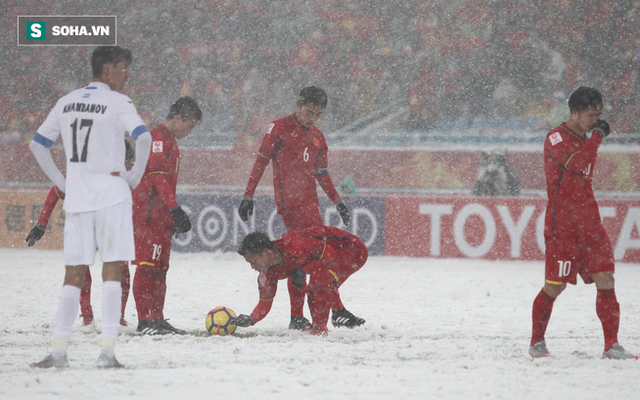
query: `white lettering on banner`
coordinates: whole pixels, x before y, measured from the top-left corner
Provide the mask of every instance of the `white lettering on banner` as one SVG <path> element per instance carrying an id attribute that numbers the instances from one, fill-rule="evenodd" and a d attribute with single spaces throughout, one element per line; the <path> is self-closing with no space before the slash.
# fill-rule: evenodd
<path id="1" fill-rule="evenodd" d="M 472 258 L 481 257 L 487 254 L 491 249 L 495 242 L 496 234 L 496 226 L 494 218 L 491 212 L 486 206 L 479 204 L 466 204 L 456 216 L 454 222 L 454 238 L 456 245 L 461 252 L 465 255 Z M 473 215 L 477 215 L 482 219 L 485 225 L 485 235 L 481 244 L 475 247 L 468 243 L 466 239 L 464 230 L 467 219 Z"/>
<path id="2" fill-rule="evenodd" d="M 204 245 L 214 248 L 218 246 L 227 238 L 228 232 L 228 222 L 225 214 L 223 210 L 216 206 L 210 205 L 211 206 L 204 207 L 199 214 L 196 227 L 199 238 Z"/>
<path id="3" fill-rule="evenodd" d="M 615 245 L 614 256 L 615 260 L 621 260 L 624 258 L 625 254 L 628 249 L 640 249 L 640 240 L 637 236 L 640 232 L 640 208 L 634 207 L 630 207 L 626 215 L 618 238 Z M 636 234 L 636 238 L 631 238 L 635 229 Z"/>
<path id="4" fill-rule="evenodd" d="M 530 206 L 525 206 L 521 214 L 519 221 L 515 223 L 512 217 L 508 206 L 500 205 L 496 207 L 501 217 L 510 239 L 511 257 L 516 258 L 520 258 L 521 256 L 522 238 L 528 224 L 535 210 L 535 206 L 529 205 Z"/>
<path id="5" fill-rule="evenodd" d="M 419 204 L 419 214 L 428 215 L 431 217 L 430 232 L 430 256 L 439 256 L 441 253 L 440 249 L 441 243 L 441 215 L 450 215 L 453 211 L 452 205 L 448 204 Z"/>
<path id="6" fill-rule="evenodd" d="M 378 235 L 378 224 L 374 213 L 365 208 L 355 208 L 351 210 L 351 233 L 357 236 L 369 247 L 374 243 Z M 324 221 L 325 225 L 329 225 L 333 214 L 338 216 L 339 223 L 337 227 L 341 229 L 347 230 L 347 228 L 342 221 L 337 210 L 333 207 L 325 208 L 325 216 Z M 359 235 L 359 220 L 364 217 L 369 220 L 371 225 L 371 232 L 369 238 L 365 239 Z"/>

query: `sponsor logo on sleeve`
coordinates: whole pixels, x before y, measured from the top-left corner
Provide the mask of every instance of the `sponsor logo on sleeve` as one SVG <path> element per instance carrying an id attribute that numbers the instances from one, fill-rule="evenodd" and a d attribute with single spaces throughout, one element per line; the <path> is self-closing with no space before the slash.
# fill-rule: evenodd
<path id="1" fill-rule="evenodd" d="M 154 141 L 152 147 L 152 152 L 155 153 L 162 153 L 163 151 L 163 142 L 161 141 Z"/>
<path id="2" fill-rule="evenodd" d="M 562 138 L 560 134 L 557 131 L 549 136 L 549 139 L 552 145 L 554 146 L 559 143 L 562 142 Z"/>

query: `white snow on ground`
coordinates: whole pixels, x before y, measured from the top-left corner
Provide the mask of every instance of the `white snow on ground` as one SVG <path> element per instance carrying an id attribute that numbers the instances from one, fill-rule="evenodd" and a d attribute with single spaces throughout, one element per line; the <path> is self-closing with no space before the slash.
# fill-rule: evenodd
<path id="1" fill-rule="evenodd" d="M 115 351 L 125 370 L 106 371 L 95 368 L 100 336 L 75 330 L 69 352 L 70 368 L 66 370 L 34 370 L 28 364 L 39 360 L 48 352 L 63 274 L 62 251 L 0 249 L 0 399 L 306 399 L 564 399 L 637 399 L 640 392 L 640 362 L 602 360 L 602 330 L 594 309 L 595 287 L 581 284 L 568 288 L 556 303 L 546 339 L 553 358 L 532 360 L 527 353 L 529 343 L 531 304 L 543 282 L 542 262 L 498 262 L 374 257 L 340 289 L 347 308 L 368 321 L 364 327 L 351 330 L 330 328 L 329 337 L 314 337 L 287 329 L 289 305 L 285 287 L 281 285 L 270 315 L 256 326 L 239 330 L 234 337 L 211 337 L 204 334 L 204 319 L 207 311 L 222 304 L 240 313 L 249 313 L 257 302 L 256 275 L 239 255 L 229 254 L 172 254 L 165 314 L 176 327 L 191 330 L 192 336 L 146 337 L 129 334 L 121 335 Z M 617 292 L 622 311 L 620 343 L 628 349 L 640 354 L 640 265 L 617 265 Z M 93 307 L 99 321 L 101 290 L 100 267 L 94 265 Z M 135 324 L 137 320 L 132 295 L 127 306 L 127 319 Z"/>

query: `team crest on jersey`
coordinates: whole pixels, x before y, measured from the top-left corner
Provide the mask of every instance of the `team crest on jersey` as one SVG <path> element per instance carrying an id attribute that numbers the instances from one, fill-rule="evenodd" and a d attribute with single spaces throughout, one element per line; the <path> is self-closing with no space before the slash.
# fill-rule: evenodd
<path id="1" fill-rule="evenodd" d="M 317 147 L 321 146 L 320 145 L 320 142 L 318 138 L 314 138 L 313 140 L 313 144 Z"/>
<path id="2" fill-rule="evenodd" d="M 559 143 L 562 142 L 562 138 L 560 134 L 557 132 L 556 132 L 549 136 L 549 139 L 552 145 L 554 146 Z"/>
<path id="3" fill-rule="evenodd" d="M 258 281 L 260 286 L 264 286 L 266 284 L 267 278 L 265 274 L 264 273 L 260 273 L 258 277 Z"/>
<path id="4" fill-rule="evenodd" d="M 163 152 L 163 142 L 161 141 L 154 141 L 152 147 L 152 152 L 155 153 L 159 153 Z"/>

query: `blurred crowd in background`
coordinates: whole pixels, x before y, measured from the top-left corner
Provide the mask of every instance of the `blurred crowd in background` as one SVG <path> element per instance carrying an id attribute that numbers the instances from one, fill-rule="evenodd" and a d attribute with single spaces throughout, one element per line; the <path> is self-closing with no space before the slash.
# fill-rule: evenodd
<path id="1" fill-rule="evenodd" d="M 294 112 L 296 96 L 302 87 L 313 83 L 327 90 L 330 101 L 320 126 L 328 135 L 393 104 L 406 108 L 405 117 L 397 123 L 396 132 L 441 131 L 464 128 L 546 131 L 568 117 L 567 97 L 580 84 L 598 87 L 605 95 L 605 114 L 616 133 L 636 133 L 640 114 L 638 69 L 640 65 L 640 2 L 632 0 L 605 1 L 587 0 L 313 0 L 262 1 L 254 0 L 112 2 L 93 0 L 80 3 L 68 0 L 47 0 L 28 5 L 14 0 L 3 2 L 0 28 L 4 36 L 0 60 L 0 130 L 6 139 L 17 133 L 28 140 L 58 98 L 90 80 L 89 58 L 94 47 L 19 47 L 5 38 L 15 37 L 17 15 L 118 15 L 118 44 L 133 51 L 132 77 L 124 93 L 132 97 L 148 124 L 153 125 L 164 118 L 170 103 L 182 95 L 191 95 L 199 101 L 205 115 L 199 131 L 232 133 L 237 145 L 251 145 L 264 130 L 269 121 Z"/>

